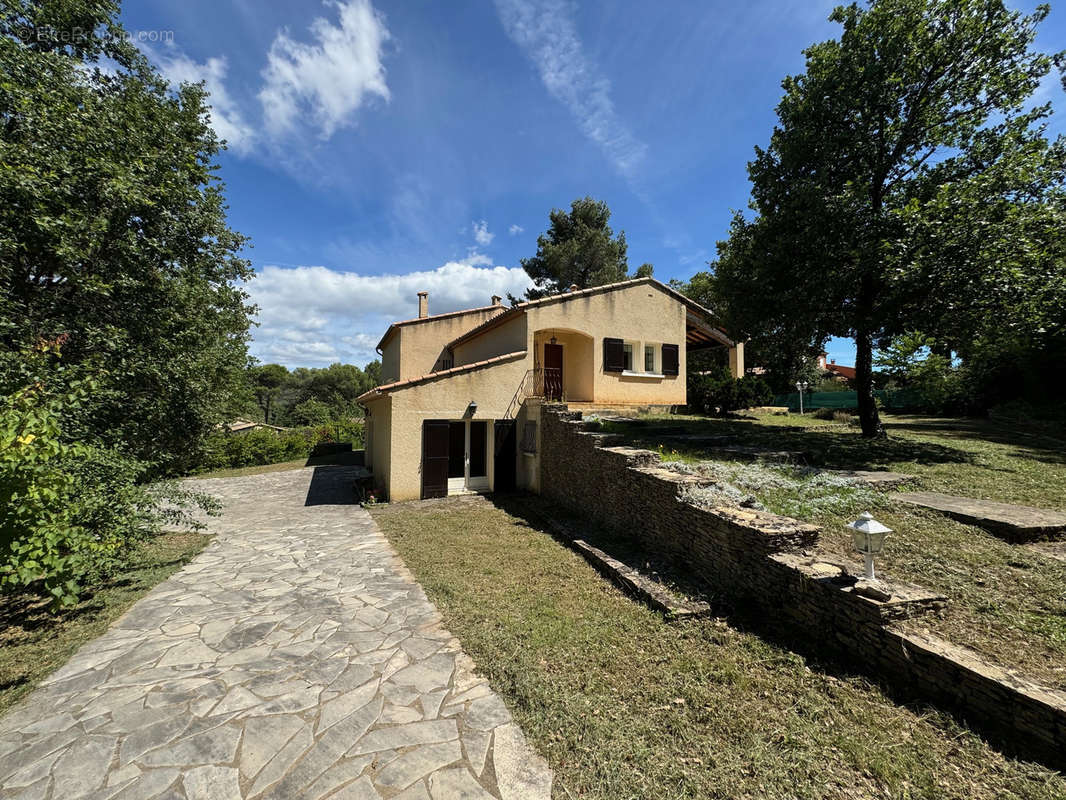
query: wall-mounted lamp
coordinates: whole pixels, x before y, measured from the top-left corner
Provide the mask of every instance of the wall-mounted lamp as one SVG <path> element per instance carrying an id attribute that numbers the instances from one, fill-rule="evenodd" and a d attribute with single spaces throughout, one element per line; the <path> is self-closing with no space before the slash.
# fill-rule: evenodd
<path id="1" fill-rule="evenodd" d="M 469 404 L 467 410 L 468 415 L 472 417 L 476 412 L 478 406 L 476 402 L 472 400 Z"/>

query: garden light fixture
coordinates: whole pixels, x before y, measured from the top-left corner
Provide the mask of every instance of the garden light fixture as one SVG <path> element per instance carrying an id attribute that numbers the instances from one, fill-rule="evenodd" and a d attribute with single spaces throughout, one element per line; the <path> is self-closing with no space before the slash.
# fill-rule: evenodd
<path id="1" fill-rule="evenodd" d="M 865 578 L 870 581 L 875 580 L 874 563 L 874 556 L 879 554 L 883 551 L 885 535 L 893 531 L 879 522 L 868 512 L 863 512 L 858 519 L 846 526 L 852 530 L 854 547 L 858 552 L 863 554 L 865 558 Z"/>
<path id="2" fill-rule="evenodd" d="M 799 413 L 803 415 L 803 394 L 810 384 L 806 381 L 798 381 L 795 385 L 799 394 Z"/>

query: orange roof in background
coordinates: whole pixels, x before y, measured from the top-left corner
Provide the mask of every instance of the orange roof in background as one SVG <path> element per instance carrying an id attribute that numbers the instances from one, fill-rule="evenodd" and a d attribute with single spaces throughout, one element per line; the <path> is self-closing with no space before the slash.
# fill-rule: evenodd
<path id="1" fill-rule="evenodd" d="M 826 370 L 841 376 L 848 380 L 853 380 L 856 375 L 856 371 L 854 367 L 848 366 L 844 366 L 833 363 L 827 362 L 826 366 Z"/>

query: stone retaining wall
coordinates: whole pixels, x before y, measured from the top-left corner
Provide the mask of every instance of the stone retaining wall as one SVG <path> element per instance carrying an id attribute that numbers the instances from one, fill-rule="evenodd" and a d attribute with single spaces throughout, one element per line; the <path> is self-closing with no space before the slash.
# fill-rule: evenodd
<path id="1" fill-rule="evenodd" d="M 884 601 L 863 594 L 863 585 L 842 566 L 816 556 L 819 527 L 764 512 L 732 508 L 702 509 L 681 498 L 685 486 L 704 483 L 704 479 L 663 469 L 657 452 L 612 445 L 616 437 L 590 430 L 579 414 L 561 406 L 545 406 L 541 418 L 541 494 L 572 510 L 640 538 L 646 546 L 700 577 L 741 611 L 754 615 L 769 629 L 794 641 L 811 642 L 860 667 L 899 690 L 949 706 L 977 726 L 998 736 L 1022 754 L 1061 767 L 1066 766 L 1066 694 L 1049 690 L 986 662 L 974 652 L 937 638 L 906 633 L 893 626 L 904 620 L 944 609 L 946 599 L 919 587 L 897 583 L 886 584 L 892 596 Z"/>

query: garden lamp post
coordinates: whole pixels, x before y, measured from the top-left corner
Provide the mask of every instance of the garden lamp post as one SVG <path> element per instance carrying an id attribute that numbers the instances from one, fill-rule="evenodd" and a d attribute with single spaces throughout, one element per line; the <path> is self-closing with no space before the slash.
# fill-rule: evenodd
<path id="1" fill-rule="evenodd" d="M 858 519 L 846 526 L 852 530 L 854 548 L 865 556 L 865 578 L 870 581 L 876 580 L 874 569 L 874 556 L 880 554 L 883 550 L 885 535 L 893 531 L 879 522 L 868 512 L 863 512 Z"/>
<path id="2" fill-rule="evenodd" d="M 804 412 L 803 407 L 803 395 L 809 384 L 807 381 L 798 381 L 795 385 L 799 394 L 799 409 L 801 416 Z"/>

